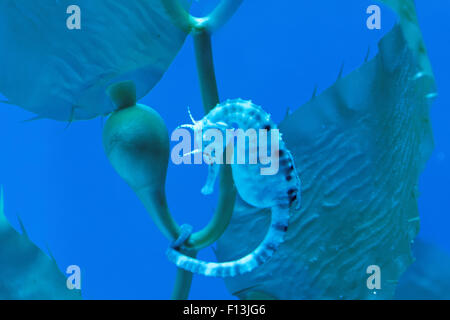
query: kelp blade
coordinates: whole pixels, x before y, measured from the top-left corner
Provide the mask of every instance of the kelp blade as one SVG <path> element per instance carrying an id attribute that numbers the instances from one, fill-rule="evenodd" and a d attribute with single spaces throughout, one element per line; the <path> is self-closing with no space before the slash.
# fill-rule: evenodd
<path id="1" fill-rule="evenodd" d="M 247 275 L 226 279 L 226 284 L 231 292 L 244 299 L 255 292 L 280 299 L 372 299 L 393 298 L 398 279 L 413 261 L 410 245 L 419 230 L 419 218 L 417 206 L 419 175 L 434 148 L 429 116 L 429 108 L 435 88 L 434 78 L 425 73 L 414 52 L 407 43 L 402 28 L 398 25 L 380 41 L 377 56 L 287 117 L 279 126 L 287 145 L 292 152 L 303 184 L 301 210 L 293 213 L 285 242 L 268 262 Z M 230 260 L 251 251 L 263 237 L 269 225 L 269 211 L 253 209 L 238 201 L 230 226 L 218 243 L 217 256 L 220 261 Z M 377 265 L 381 270 L 381 290 L 370 290 L 367 285 L 367 267 Z"/>
<path id="2" fill-rule="evenodd" d="M 68 290 L 66 283 L 66 278 L 59 269 L 55 261 L 43 253 L 28 237 L 24 229 L 21 235 L 11 227 L 4 214 L 3 197 L 3 192 L 1 192 L 0 199 L 0 300 L 77 300 L 81 299 L 81 294 L 80 290 Z"/>
<path id="3" fill-rule="evenodd" d="M 0 93 L 7 97 L 8 102 L 33 112 L 42 117 L 65 121 L 91 118 L 111 112 L 115 108 L 105 92 L 109 85 L 126 80 L 134 81 L 137 87 L 137 98 L 141 98 L 149 92 L 160 79 L 183 44 L 186 34 L 174 26 L 159 0 L 134 1 L 124 0 L 79 0 L 75 2 L 81 10 L 81 30 L 69 30 L 66 25 L 66 20 L 71 16 L 67 12 L 67 8 L 75 3 L 68 0 L 39 1 L 31 0 L 1 0 L 0 5 Z"/>

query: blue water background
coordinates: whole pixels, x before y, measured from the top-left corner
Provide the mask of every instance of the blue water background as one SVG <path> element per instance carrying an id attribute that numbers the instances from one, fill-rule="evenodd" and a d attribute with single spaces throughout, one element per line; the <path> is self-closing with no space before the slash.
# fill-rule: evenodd
<path id="1" fill-rule="evenodd" d="M 102 119 L 67 124 L 48 120 L 22 123 L 33 115 L 17 107 L 0 105 L 0 184 L 4 185 L 6 214 L 13 225 L 18 228 L 17 216 L 21 217 L 32 240 L 42 248 L 49 247 L 62 270 L 75 263 L 82 268 L 83 297 L 87 299 L 169 299 L 174 282 L 175 268 L 164 257 L 168 242 L 155 226 L 134 193 L 116 174 L 104 155 L 101 142 Z M 371 31 L 366 28 L 366 8 L 376 1 L 336 1 L 246 0 L 234 18 L 215 35 L 213 40 L 218 82 L 221 99 L 238 98 L 251 99 L 271 113 L 276 121 L 281 121 L 288 107 L 294 109 L 308 101 L 317 83 L 320 92 L 333 84 L 344 62 L 344 76 L 361 65 L 370 45 L 372 58 L 376 53 L 378 40 L 395 24 L 395 15 L 382 5 L 382 31 Z M 440 94 L 431 111 L 436 148 L 420 180 L 421 237 L 438 245 L 450 253 L 450 206 L 448 189 L 450 181 L 450 128 L 449 124 L 450 86 L 450 38 L 449 34 L 450 0 L 417 0 L 419 18 Z M 164 119 L 170 132 L 179 124 L 188 122 L 187 106 L 191 107 L 196 118 L 203 116 L 194 58 L 192 40 L 189 38 L 162 81 L 140 102 L 155 108 Z M 178 223 L 190 223 L 198 230 L 208 223 L 218 198 L 201 196 L 200 191 L 206 178 L 206 166 L 176 166 L 170 163 L 166 188 L 170 209 Z M 195 276 L 190 297 L 194 299 L 232 299 L 222 280 Z M 214 259 L 213 251 L 209 248 L 201 252 L 200 258 Z M 193 6 L 196 13 L 207 12 L 207 7 Z"/>

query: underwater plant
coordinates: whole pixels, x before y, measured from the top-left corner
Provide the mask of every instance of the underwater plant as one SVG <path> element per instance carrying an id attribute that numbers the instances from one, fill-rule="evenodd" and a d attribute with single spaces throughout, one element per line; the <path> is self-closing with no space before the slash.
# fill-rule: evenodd
<path id="1" fill-rule="evenodd" d="M 77 1 L 88 17 L 96 17 L 83 22 L 83 29 L 90 32 L 71 33 L 59 25 L 59 16 L 71 4 L 67 0 L 36 6 L 30 1 L 5 1 L 0 4 L 0 37 L 10 44 L 10 49 L 0 52 L 0 68 L 2 72 L 0 91 L 7 99 L 6 103 L 17 105 L 37 114 L 36 119 L 47 118 L 63 121 L 81 120 L 111 114 L 104 126 L 103 138 L 105 152 L 115 169 L 137 194 L 164 235 L 172 241 L 178 238 L 183 230 L 170 215 L 165 197 L 164 185 L 168 161 L 168 133 L 163 121 L 156 111 L 151 108 L 136 104 L 137 99 L 143 97 L 158 81 L 183 43 L 188 32 L 193 35 L 204 107 L 207 112 L 219 103 L 212 56 L 211 33 L 225 23 L 240 5 L 242 0 L 222 1 L 208 17 L 196 18 L 187 13 L 186 2 L 153 0 L 136 2 L 114 2 L 103 0 L 94 2 L 85 0 Z M 205 228 L 191 235 L 185 244 L 189 255 L 194 256 L 197 251 L 210 245 L 218 239 L 226 228 L 233 212 L 235 193 L 230 168 L 226 165 L 221 170 L 219 203 L 215 214 Z M 173 298 L 187 298 L 192 274 L 179 269 Z M 46 28 L 33 28 L 38 23 Z M 32 41 L 21 41 L 25 36 Z M 95 52 L 90 51 L 92 47 L 98 48 Z"/>
<path id="2" fill-rule="evenodd" d="M 111 163 L 119 174 L 133 189 L 145 206 L 156 224 L 164 235 L 175 245 L 180 242 L 184 246 L 179 250 L 188 257 L 195 258 L 199 250 L 203 249 L 216 242 L 227 228 L 233 211 L 236 192 L 229 164 L 222 166 L 220 176 L 220 186 L 219 201 L 215 212 L 210 222 L 204 229 L 191 234 L 189 226 L 179 226 L 172 217 L 167 204 L 164 187 L 169 155 L 168 133 L 163 121 L 153 109 L 136 104 L 133 83 L 124 82 L 110 87 L 110 96 L 119 109 L 110 116 L 104 127 L 103 140 L 105 151 Z M 205 113 L 209 112 L 220 103 L 217 86 L 212 51 L 211 34 L 227 21 L 239 7 L 243 0 L 224 0 L 206 17 L 200 18 L 191 16 L 178 0 L 161 0 L 175 25 L 186 32 L 190 32 L 193 37 L 200 86 Z M 172 297 L 174 299 L 184 299 L 188 297 L 193 274 L 179 267 Z"/>
<path id="3" fill-rule="evenodd" d="M 249 274 L 225 279 L 229 291 L 243 299 L 262 297 L 281 299 L 393 299 L 398 279 L 413 261 L 411 245 L 419 230 L 419 216 L 417 205 L 419 176 L 434 147 L 428 109 L 436 95 L 434 79 L 419 30 L 413 1 L 388 1 L 399 15 L 399 23 L 379 42 L 379 55 L 339 81 L 288 116 L 279 126 L 287 145 L 292 151 L 302 183 L 302 209 L 294 214 L 285 241 L 269 262 Z M 219 261 L 232 259 L 250 250 L 259 242 L 268 224 L 268 213 L 238 200 L 228 229 L 218 242 L 216 253 Z M 366 269 L 372 265 L 378 266 L 382 271 L 381 290 L 371 290 L 366 284 L 367 276 Z M 251 238 L 244 236 L 249 233 L 253 234 Z"/>
<path id="4" fill-rule="evenodd" d="M 0 250 L 0 300 L 32 300 L 36 299 L 59 300 L 77 300 L 81 299 L 81 294 L 80 290 L 68 290 L 66 286 L 66 280 L 65 276 L 59 269 L 54 258 L 50 254 L 50 258 L 45 254 L 29 239 L 25 228 L 18 216 L 22 234 L 19 233 L 10 226 L 5 215 L 3 186 L 0 189 L 0 239 L 1 243 Z"/>
<path id="5" fill-rule="evenodd" d="M 112 84 L 125 80 L 133 81 L 136 85 L 137 98 L 141 98 L 147 94 L 161 78 L 184 42 L 187 34 L 172 24 L 160 0 L 136 1 L 131 2 L 123 1 L 112 2 L 107 0 L 77 0 L 77 5 L 83 9 L 83 22 L 81 30 L 74 32 L 65 27 L 66 9 L 74 2 L 69 0 L 45 1 L 36 6 L 34 0 L 17 1 L 13 0 L 5 0 L 0 2 L 0 39 L 8 45 L 8 50 L 0 50 L 0 93 L 6 97 L 8 103 L 19 106 L 37 114 L 37 118 L 48 118 L 63 121 L 88 119 L 109 114 L 115 107 L 105 90 Z"/>
<path id="6" fill-rule="evenodd" d="M 428 118 L 428 107 L 434 95 L 433 77 L 415 17 L 413 1 L 385 0 L 399 12 L 400 25 L 381 41 L 379 55 L 286 118 L 279 126 L 303 184 L 302 209 L 291 209 L 292 224 L 283 243 L 269 260 L 250 272 L 226 280 L 229 290 L 241 298 L 375 298 L 364 286 L 367 264 L 379 264 L 387 275 L 380 298 L 392 298 L 397 279 L 412 261 L 410 245 L 417 232 L 419 219 L 416 205 L 418 176 L 432 148 L 431 130 Z M 66 43 L 52 42 L 61 32 L 51 19 L 47 21 L 44 14 L 65 8 L 70 2 L 60 0 L 56 8 L 30 6 L 31 2 L 6 1 L 0 4 L 0 15 L 6 11 L 11 18 L 1 19 L 0 37 L 11 41 L 11 51 L 0 53 L 0 66 L 6 76 L 0 80 L 0 92 L 8 98 L 8 102 L 34 112 L 41 118 L 69 121 L 109 115 L 103 130 L 103 144 L 106 155 L 117 172 L 130 186 L 145 206 L 156 225 L 177 250 L 177 257 L 188 257 L 195 265 L 197 252 L 218 241 L 218 263 L 241 258 L 253 250 L 269 228 L 269 208 L 262 211 L 242 201 L 242 195 L 235 200 L 237 192 L 231 166 L 221 166 L 219 203 L 210 222 L 204 229 L 194 233 L 188 225 L 178 225 L 171 215 L 164 188 L 169 156 L 168 132 L 163 120 L 154 109 L 137 103 L 160 79 L 188 35 L 193 37 L 205 115 L 221 107 L 214 70 L 211 37 L 237 10 L 242 0 L 223 0 L 210 15 L 200 18 L 191 16 L 182 2 L 174 0 L 132 2 L 78 1 L 91 12 L 102 11 L 102 17 L 84 22 L 83 28 L 96 31 L 89 36 L 71 34 Z M 18 44 L 17 30 L 30 29 L 37 20 L 54 30 L 52 37 L 35 30 L 33 40 L 48 43 L 47 47 L 38 46 L 32 41 L 26 49 Z M 192 276 L 188 266 L 177 263 L 179 267 L 172 299 L 184 299 L 188 297 Z M 12 68 L 19 60 L 30 61 L 22 69 Z M 99 52 L 92 53 L 88 49 L 94 42 Z M 42 76 L 32 83 L 28 81 L 34 74 Z M 105 21 L 121 21 L 111 25 Z M 245 237 L 250 231 L 255 237 Z M 285 197 L 291 189 L 283 190 Z M 353 89 L 358 82 L 359 92 Z M 124 13 L 118 20 L 117 12 Z"/>

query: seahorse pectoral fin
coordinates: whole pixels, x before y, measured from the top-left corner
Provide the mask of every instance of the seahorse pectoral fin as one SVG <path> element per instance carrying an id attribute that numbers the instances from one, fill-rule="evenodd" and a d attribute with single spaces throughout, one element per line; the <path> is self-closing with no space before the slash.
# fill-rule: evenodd
<path id="1" fill-rule="evenodd" d="M 213 193 L 214 189 L 215 182 L 217 178 L 219 172 L 220 166 L 219 164 L 214 163 L 209 165 L 208 172 L 207 180 L 205 186 L 202 188 L 201 193 L 205 195 L 209 195 Z"/>

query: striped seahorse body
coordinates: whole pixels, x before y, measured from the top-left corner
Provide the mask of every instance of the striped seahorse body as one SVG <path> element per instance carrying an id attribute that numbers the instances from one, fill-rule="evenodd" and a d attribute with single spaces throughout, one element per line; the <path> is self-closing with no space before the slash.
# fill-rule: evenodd
<path id="1" fill-rule="evenodd" d="M 224 277 L 235 276 L 249 272 L 269 259 L 283 241 L 287 230 L 290 216 L 290 208 L 295 201 L 300 206 L 301 184 L 291 154 L 279 135 L 279 171 L 273 175 L 260 175 L 261 164 L 232 164 L 233 179 L 240 197 L 249 204 L 259 208 L 271 208 L 271 224 L 265 238 L 254 251 L 239 259 L 227 262 L 208 262 L 189 257 L 179 252 L 179 248 L 168 248 L 167 257 L 180 268 L 207 276 Z M 237 99 L 227 101 L 219 105 L 200 121 L 194 121 L 194 125 L 185 125 L 197 131 L 213 128 L 225 129 L 237 127 L 244 130 L 252 128 L 257 130 L 261 129 L 270 130 L 277 128 L 276 124 L 270 119 L 270 115 L 260 107 L 249 101 Z M 201 193 L 208 194 L 213 191 L 214 182 L 218 173 L 217 164 L 210 165 L 207 182 Z M 249 152 L 257 152 L 253 150 L 245 150 Z"/>

